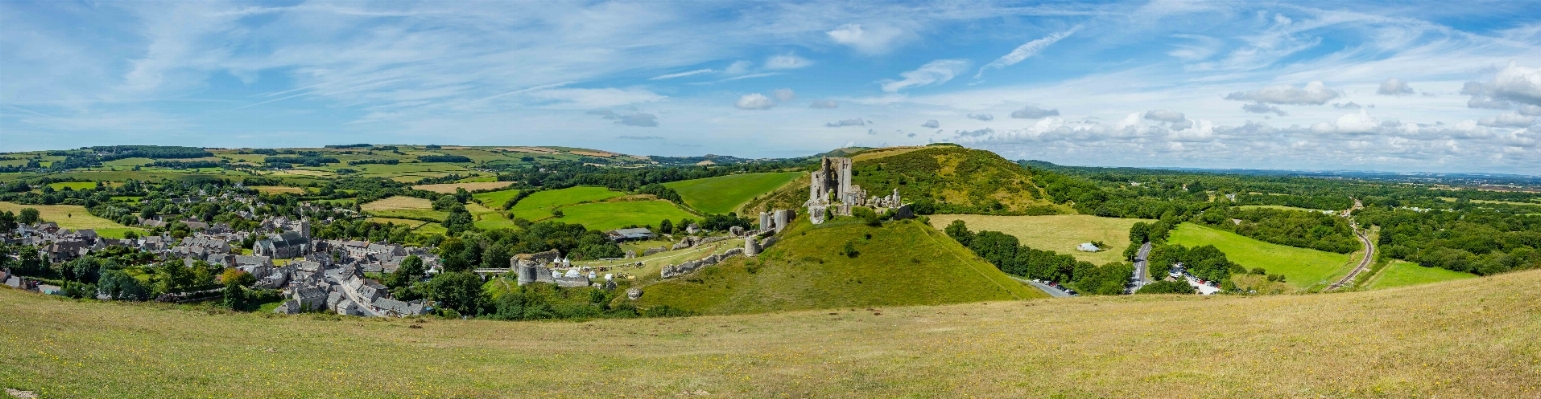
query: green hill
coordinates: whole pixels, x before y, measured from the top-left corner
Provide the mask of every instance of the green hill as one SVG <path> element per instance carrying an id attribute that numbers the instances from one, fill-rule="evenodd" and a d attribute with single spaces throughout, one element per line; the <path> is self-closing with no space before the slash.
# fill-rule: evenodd
<path id="1" fill-rule="evenodd" d="M 735 211 L 738 206 L 760 195 L 764 194 L 784 185 L 802 175 L 802 172 L 785 172 L 781 173 L 747 173 L 666 183 L 664 185 L 676 191 L 687 204 L 699 211 L 711 214 L 724 214 Z"/>
<path id="2" fill-rule="evenodd" d="M 1047 297 L 1044 293 L 1017 282 L 938 231 L 913 220 L 889 223 L 881 227 L 869 227 L 847 217 L 816 226 L 801 218 L 782 233 L 783 239 L 754 259 L 738 258 L 680 277 L 645 286 L 639 307 L 666 305 L 707 314 L 749 313 L 801 309 L 823 309 L 880 306 L 923 305 Z M 860 253 L 853 257 L 841 253 L 848 241 Z"/>

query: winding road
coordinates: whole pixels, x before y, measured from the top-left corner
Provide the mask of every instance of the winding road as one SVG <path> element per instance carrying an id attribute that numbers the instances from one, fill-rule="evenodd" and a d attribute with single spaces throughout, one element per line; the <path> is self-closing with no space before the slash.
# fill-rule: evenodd
<path id="1" fill-rule="evenodd" d="M 1373 259 L 1375 248 L 1373 244 L 1367 236 L 1367 231 L 1360 231 L 1355 225 L 1356 233 L 1365 248 L 1365 254 L 1359 265 L 1347 275 L 1337 282 L 1329 286 L 1326 290 L 1336 290 L 1352 282 L 1358 275 L 1367 270 Z"/>
<path id="2" fill-rule="evenodd" d="M 1148 256 L 1153 244 L 1147 241 L 1140 248 L 1135 258 L 1134 267 L 1134 274 L 1135 286 L 1128 290 L 1129 295 L 1135 293 L 1142 287 L 1149 284 L 1148 274 Z"/>

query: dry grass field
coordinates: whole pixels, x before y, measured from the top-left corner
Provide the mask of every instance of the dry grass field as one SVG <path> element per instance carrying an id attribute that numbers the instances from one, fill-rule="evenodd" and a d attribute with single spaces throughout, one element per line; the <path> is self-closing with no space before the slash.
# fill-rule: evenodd
<path id="1" fill-rule="evenodd" d="M 487 190 L 493 190 L 507 187 L 514 182 L 495 182 L 470 182 L 443 184 L 419 185 L 411 187 L 414 189 L 429 191 L 446 194 L 451 194 L 455 193 L 457 188 L 463 188 L 468 191 Z"/>
<path id="2" fill-rule="evenodd" d="M 249 188 L 255 189 L 262 193 L 267 194 L 289 193 L 292 194 L 305 194 L 305 190 L 303 188 L 282 186 L 253 186 Z"/>
<path id="3" fill-rule="evenodd" d="M 963 220 L 971 231 L 998 231 L 1018 238 L 1022 244 L 1036 249 L 1053 251 L 1074 256 L 1078 260 L 1091 262 L 1098 265 L 1123 261 L 1123 251 L 1130 244 L 1129 231 L 1134 224 L 1141 221 L 1154 222 L 1154 220 L 1108 218 L 1086 215 L 1002 216 L 976 215 L 931 215 L 930 220 L 935 229 L 943 229 L 954 220 Z M 1099 240 L 1110 247 L 1106 250 L 1093 253 L 1078 251 L 1076 245 Z"/>
<path id="4" fill-rule="evenodd" d="M 25 208 L 33 208 L 38 209 L 40 218 L 48 222 L 53 222 L 63 229 L 77 230 L 84 229 L 92 229 L 102 236 L 112 238 L 123 238 L 126 232 L 133 231 L 140 233 L 145 233 L 143 229 L 123 225 L 113 221 L 92 215 L 83 206 L 75 205 L 24 205 L 8 202 L 0 202 L 0 211 L 7 211 L 18 213 Z"/>
<path id="5" fill-rule="evenodd" d="M 1335 294 L 1246 297 L 1140 296 L 1007 301 L 942 306 L 808 311 L 750 315 L 570 322 L 505 322 L 470 320 L 386 320 L 307 315 L 289 317 L 153 305 L 83 302 L 0 289 L 0 380 L 0 387 L 33 391 L 47 397 L 661 397 L 704 395 L 716 397 L 1158 397 L 1162 398 L 1433 397 L 1514 398 L 1541 396 L 1541 304 L 1533 294 L 1541 289 L 1541 270 L 1394 289 Z"/>
<path id="6" fill-rule="evenodd" d="M 432 203 L 430 200 L 412 197 L 400 196 L 391 197 L 367 203 L 361 205 L 360 208 L 365 211 L 400 210 L 409 210 L 432 209 Z"/>

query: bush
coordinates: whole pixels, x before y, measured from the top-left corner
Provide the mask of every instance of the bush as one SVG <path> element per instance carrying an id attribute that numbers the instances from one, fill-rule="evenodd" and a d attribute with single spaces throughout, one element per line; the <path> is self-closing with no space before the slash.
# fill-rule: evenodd
<path id="1" fill-rule="evenodd" d="M 847 241 L 844 245 L 841 251 L 842 255 L 852 258 L 857 258 L 861 253 L 856 249 L 854 241 Z"/>
<path id="2" fill-rule="evenodd" d="M 1194 288 L 1185 282 L 1181 281 L 1157 281 L 1141 288 L 1136 294 L 1191 294 L 1195 293 Z"/>

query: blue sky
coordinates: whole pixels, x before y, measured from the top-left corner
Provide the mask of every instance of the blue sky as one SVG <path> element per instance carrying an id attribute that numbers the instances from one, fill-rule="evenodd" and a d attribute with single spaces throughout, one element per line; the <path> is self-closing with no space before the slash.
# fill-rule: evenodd
<path id="1" fill-rule="evenodd" d="M 1541 173 L 1541 2 L 1098 2 L 1094 3 L 882 2 L 142 2 L 0 1 L 0 151 L 55 149 L 104 144 L 175 144 L 217 147 L 284 147 L 355 143 L 579 146 L 644 155 L 802 156 L 848 145 L 876 146 L 955 142 L 1010 157 L 1079 165 Z"/>

